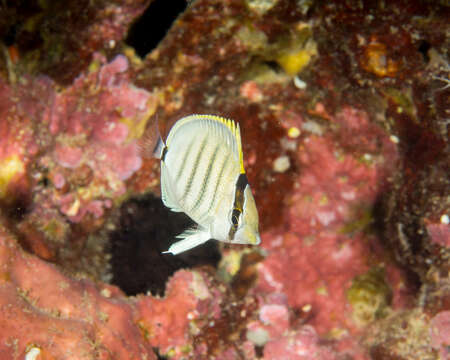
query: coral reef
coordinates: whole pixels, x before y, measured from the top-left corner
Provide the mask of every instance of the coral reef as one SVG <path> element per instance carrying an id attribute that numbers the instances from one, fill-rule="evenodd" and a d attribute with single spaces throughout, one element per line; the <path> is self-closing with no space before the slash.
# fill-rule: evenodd
<path id="1" fill-rule="evenodd" d="M 336 359 L 336 356 L 330 351 L 324 347 L 318 346 L 318 338 L 313 328 L 306 326 L 296 333 L 291 333 L 276 341 L 272 341 L 267 343 L 264 350 L 264 359 L 270 359 L 279 360 L 289 358 L 301 360 L 305 359 L 316 359 L 331 360 Z"/>
<path id="2" fill-rule="evenodd" d="M 438 347 L 442 344 L 442 340 L 440 340 L 434 334 L 435 343 L 431 347 L 431 342 L 432 330 L 429 317 L 418 309 L 411 311 L 407 311 L 395 314 L 370 326 L 366 333 L 367 335 L 364 340 L 369 348 L 371 358 L 376 360 L 381 359 L 437 359 L 437 355 L 436 350 L 432 347 Z M 438 333 L 442 334 L 445 333 L 444 329 L 440 328 Z"/>
<path id="3" fill-rule="evenodd" d="M 450 287 L 448 80 L 448 40 L 445 35 L 448 9 L 444 5 L 400 0 L 383 5 L 343 1 L 327 3 L 309 1 L 199 0 L 190 3 L 157 47 L 142 59 L 123 41 L 130 26 L 148 5 L 148 1 L 68 2 L 65 8 L 42 1 L 24 13 L 22 3 L 0 5 L 10 16 L 1 16 L 0 110 L 0 358 L 115 359 L 315 359 L 448 359 Z M 241 126 L 245 166 L 258 205 L 262 243 L 260 247 L 210 243 L 176 258 L 161 253 L 177 234 L 190 224 L 187 218 L 160 208 L 158 161 L 147 157 L 150 137 L 156 138 L 156 123 L 164 137 L 175 120 L 190 113 L 220 114 L 237 120 Z"/>
<path id="4" fill-rule="evenodd" d="M 128 1 L 98 1 L 94 3 L 87 1 L 74 1 L 70 0 L 63 3 L 48 1 L 16 2 L 6 2 L 2 4 L 0 20 L 0 37 L 3 41 L 2 48 L 7 57 L 0 60 L 2 75 L 7 75 L 12 80 L 18 80 L 23 73 L 46 74 L 59 83 L 70 84 L 91 62 L 94 51 L 104 51 L 108 53 L 113 53 L 116 46 L 126 35 L 128 28 L 133 20 L 143 12 L 150 0 Z"/>
<path id="5" fill-rule="evenodd" d="M 5 230 L 4 226 L 0 224 L 1 282 L 0 286 L 2 315 L 0 321 L 0 353 L 3 358 L 22 358 L 34 348 L 39 350 L 42 358 L 55 359 L 132 359 L 141 358 L 156 359 L 150 346 L 141 340 L 141 336 L 138 326 L 133 323 L 133 309 L 118 288 L 105 284 L 97 284 L 84 280 L 72 279 L 63 275 L 53 266 L 21 250 L 12 235 Z"/>
<path id="6" fill-rule="evenodd" d="M 450 344 L 450 311 L 443 311 L 434 316 L 431 320 L 430 332 L 429 336 L 431 337 L 431 345 L 435 350 L 439 351 L 440 355 L 442 359 L 448 359 L 450 356 L 449 344 Z"/>
<path id="7" fill-rule="evenodd" d="M 195 223 L 182 213 L 173 213 L 163 205 L 160 197 L 148 197 L 130 200 L 123 204 L 120 210 L 118 229 L 111 234 L 110 241 L 112 282 L 119 287 L 128 295 L 135 295 L 150 292 L 154 295 L 163 295 L 167 279 L 180 269 L 209 264 L 215 267 L 220 259 L 220 253 L 215 242 L 209 242 L 188 252 L 183 253 L 178 256 L 169 256 L 162 254 L 172 243 L 177 241 L 176 236 Z"/>
<path id="8" fill-rule="evenodd" d="M 80 234 L 90 234 L 102 228 L 114 203 L 127 196 L 127 181 L 144 164 L 137 140 L 143 133 L 147 123 L 156 106 L 156 99 L 148 91 L 131 86 L 127 75 L 128 61 L 123 55 L 116 56 L 109 64 L 103 56 L 95 55 L 89 73 L 80 75 L 71 86 L 59 91 L 51 80 L 44 78 L 33 79 L 25 77 L 21 83 L 9 85 L 2 80 L 0 81 L 7 97 L 2 107 L 2 127 L 1 154 L 2 172 L 0 185 L 2 202 L 11 210 L 22 207 L 24 212 L 15 226 L 20 234 L 23 245 L 39 256 L 48 260 L 59 261 L 74 256 L 78 257 L 86 242 Z M 155 177 L 147 176 L 145 183 L 152 182 Z"/>

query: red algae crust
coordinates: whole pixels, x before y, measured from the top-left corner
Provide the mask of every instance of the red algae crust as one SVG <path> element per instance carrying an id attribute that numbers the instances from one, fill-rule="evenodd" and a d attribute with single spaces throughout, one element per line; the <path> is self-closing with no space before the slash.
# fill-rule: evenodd
<path id="1" fill-rule="evenodd" d="M 19 84 L 8 84 L 0 79 L 0 86 L 6 96 L 0 104 L 1 123 L 0 128 L 0 204 L 11 209 L 27 209 L 27 214 L 20 219 L 17 229 L 21 233 L 22 243 L 43 258 L 55 260 L 62 246 L 68 254 L 80 245 L 80 235 L 94 232 L 102 227 L 110 210 L 128 196 L 127 183 L 144 164 L 137 141 L 142 135 L 157 104 L 156 98 L 146 90 L 135 87 L 130 82 L 128 69 L 130 64 L 125 56 L 119 55 L 108 63 L 103 56 L 96 54 L 88 72 L 78 76 L 71 86 L 61 90 L 48 78 L 39 77 L 35 79 L 26 76 Z M 150 175 L 141 181 L 141 190 L 154 181 L 154 176 Z M 77 239 L 73 239 L 73 224 L 79 224 Z"/>
<path id="2" fill-rule="evenodd" d="M 0 236 L 0 357 L 18 359 L 35 352 L 48 359 L 156 359 L 159 355 L 172 359 L 367 359 L 448 359 L 449 290 L 448 173 L 448 121 L 443 104 L 447 95 L 448 62 L 444 61 L 443 10 L 437 5 L 400 1 L 362 11 L 357 3 L 341 1 L 312 5 L 308 2 L 235 0 L 197 0 L 180 16 L 156 50 L 142 60 L 123 47 L 128 55 L 95 52 L 111 30 L 112 40 L 123 37 L 123 28 L 103 19 L 91 27 L 101 32 L 82 50 L 83 66 L 71 66 L 68 77 L 20 76 L 20 81 L 0 79 L 0 136 L 0 201 L 2 222 Z M 242 131 L 245 167 L 258 205 L 262 243 L 260 247 L 222 246 L 223 261 L 217 272 L 209 268 L 177 271 L 167 282 L 164 298 L 143 294 L 127 296 L 115 286 L 85 278 L 90 269 L 84 267 L 76 277 L 71 271 L 72 260 L 82 256 L 88 238 L 106 228 L 112 212 L 129 196 L 154 191 L 158 181 L 157 161 L 142 158 L 138 144 L 152 116 L 158 114 L 163 129 L 189 113 L 219 114 L 238 120 Z M 143 2 L 138 3 L 131 14 L 138 14 Z M 4 65 L 2 75 L 15 70 Z"/>
<path id="3" fill-rule="evenodd" d="M 72 87 L 54 96 L 51 104 L 44 116 L 43 120 L 49 127 L 50 134 L 55 137 L 55 145 L 51 161 L 55 163 L 52 169 L 57 188 L 63 188 L 66 181 L 64 175 L 72 171 L 89 172 L 82 187 L 66 192 L 58 198 L 63 213 L 73 222 L 81 222 L 86 213 L 90 213 L 95 217 L 102 217 L 104 208 L 110 207 L 110 200 L 125 194 L 126 188 L 124 181 L 130 178 L 142 165 L 142 161 L 136 140 L 143 132 L 152 110 L 152 95 L 145 90 L 132 87 L 129 83 L 126 74 L 128 60 L 119 54 L 111 63 L 102 66 L 104 59 L 98 58 L 99 70 L 76 79 Z"/>
<path id="4" fill-rule="evenodd" d="M 114 286 L 65 276 L 55 266 L 21 250 L 14 236 L 1 225 L 0 232 L 0 306 L 2 313 L 0 320 L 0 354 L 6 358 L 21 359 L 33 348 L 37 348 L 45 359 L 157 359 L 152 348 L 158 348 L 161 354 L 167 354 L 174 359 L 182 359 L 193 350 L 193 337 L 206 329 L 211 322 L 221 317 L 222 290 L 212 283 L 207 275 L 196 271 L 178 271 L 168 283 L 165 298 L 140 295 L 136 297 L 126 297 L 123 292 Z"/>
<path id="5" fill-rule="evenodd" d="M 142 339 L 139 329 L 134 323 L 134 311 L 130 303 L 116 287 L 103 284 L 95 284 L 90 281 L 70 278 L 63 275 L 52 265 L 22 251 L 11 234 L 2 227 L 0 233 L 1 276 L 0 285 L 0 306 L 2 314 L 0 321 L 0 352 L 2 358 L 22 359 L 34 348 L 38 348 L 43 359 L 157 359 L 152 350 Z"/>
<path id="6" fill-rule="evenodd" d="M 92 61 L 94 52 L 113 53 L 116 46 L 125 36 L 132 22 L 143 12 L 151 0 L 132 0 L 116 1 L 102 0 L 93 2 L 85 1 L 68 0 L 63 2 L 48 1 L 36 3 L 16 3 L 6 4 L 2 8 L 2 16 L 0 20 L 0 35 L 2 39 L 2 48 L 5 59 L 1 58 L 0 63 L 6 62 L 7 69 L 1 68 L 0 73 L 4 76 L 8 75 L 12 81 L 19 79 L 23 73 L 36 74 L 44 74 L 50 77 L 59 84 L 69 85 L 77 76 L 87 68 Z"/>

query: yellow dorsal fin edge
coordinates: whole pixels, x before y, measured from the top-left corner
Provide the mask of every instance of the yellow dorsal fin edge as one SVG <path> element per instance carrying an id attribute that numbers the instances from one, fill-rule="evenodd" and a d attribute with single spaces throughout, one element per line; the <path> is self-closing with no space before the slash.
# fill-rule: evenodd
<path id="1" fill-rule="evenodd" d="M 187 122 L 193 121 L 200 118 L 207 119 L 211 119 L 218 122 L 223 124 L 229 129 L 236 140 L 240 166 L 240 173 L 245 175 L 245 171 L 243 161 L 243 156 L 241 138 L 239 124 L 236 124 L 233 120 L 218 116 L 214 115 L 200 114 L 193 114 L 183 118 L 178 121 L 170 131 L 169 136 L 166 140 L 166 147 L 170 146 L 170 137 L 171 133 L 181 126 Z"/>
<path id="2" fill-rule="evenodd" d="M 239 124 L 237 124 L 236 129 L 236 138 L 238 146 L 239 159 L 240 165 L 240 172 L 241 174 L 245 174 L 245 172 L 243 160 L 243 155 L 240 130 Z"/>
<path id="3" fill-rule="evenodd" d="M 233 120 L 213 115 L 199 115 L 202 117 L 206 117 L 211 118 L 217 121 L 222 123 L 229 128 L 236 140 L 239 158 L 240 168 L 240 173 L 244 174 L 245 172 L 243 161 L 243 155 L 241 137 L 239 124 L 236 124 Z"/>

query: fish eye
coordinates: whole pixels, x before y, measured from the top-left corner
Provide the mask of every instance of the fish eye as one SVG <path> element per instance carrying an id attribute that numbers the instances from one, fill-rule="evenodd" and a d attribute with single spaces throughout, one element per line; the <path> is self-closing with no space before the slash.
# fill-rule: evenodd
<path id="1" fill-rule="evenodd" d="M 230 218 L 231 224 L 234 229 L 237 229 L 239 225 L 240 220 L 241 210 L 240 209 L 234 208 L 230 213 Z"/>
<path id="2" fill-rule="evenodd" d="M 239 219 L 238 219 L 236 215 L 232 215 L 232 221 L 233 227 L 237 228 Z"/>

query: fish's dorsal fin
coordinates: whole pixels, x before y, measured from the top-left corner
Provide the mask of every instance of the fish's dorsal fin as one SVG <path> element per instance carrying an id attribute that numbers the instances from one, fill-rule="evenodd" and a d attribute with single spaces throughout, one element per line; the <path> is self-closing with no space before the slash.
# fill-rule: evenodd
<path id="1" fill-rule="evenodd" d="M 240 129 L 239 125 L 234 121 L 230 119 L 214 115 L 198 114 L 194 114 L 185 117 L 176 122 L 176 123 L 170 131 L 169 136 L 166 141 L 166 146 L 170 146 L 171 136 L 172 132 L 174 135 L 178 129 L 182 126 L 190 122 L 193 122 L 201 120 L 208 120 L 211 122 L 215 122 L 224 125 L 231 133 L 231 137 L 234 141 L 231 145 L 234 151 L 236 151 L 239 163 L 240 169 L 240 173 L 244 174 L 245 172 L 243 161 L 243 155 L 241 137 Z M 223 127 L 219 126 L 215 126 L 217 133 L 225 137 L 229 137 L 229 132 L 227 136 L 223 130 Z"/>
<path id="2" fill-rule="evenodd" d="M 243 160 L 243 155 L 241 137 L 239 124 L 237 124 L 236 127 L 236 138 L 238 146 L 239 159 L 240 167 L 240 172 L 241 174 L 245 174 L 245 172 Z"/>
<path id="3" fill-rule="evenodd" d="M 240 131 L 240 127 L 234 120 L 213 115 L 196 115 L 201 118 L 203 117 L 208 118 L 214 120 L 223 124 L 230 130 L 234 137 L 236 141 L 238 155 L 239 159 L 240 169 L 240 173 L 244 174 L 245 172 L 243 161 L 243 155 L 241 137 Z"/>

